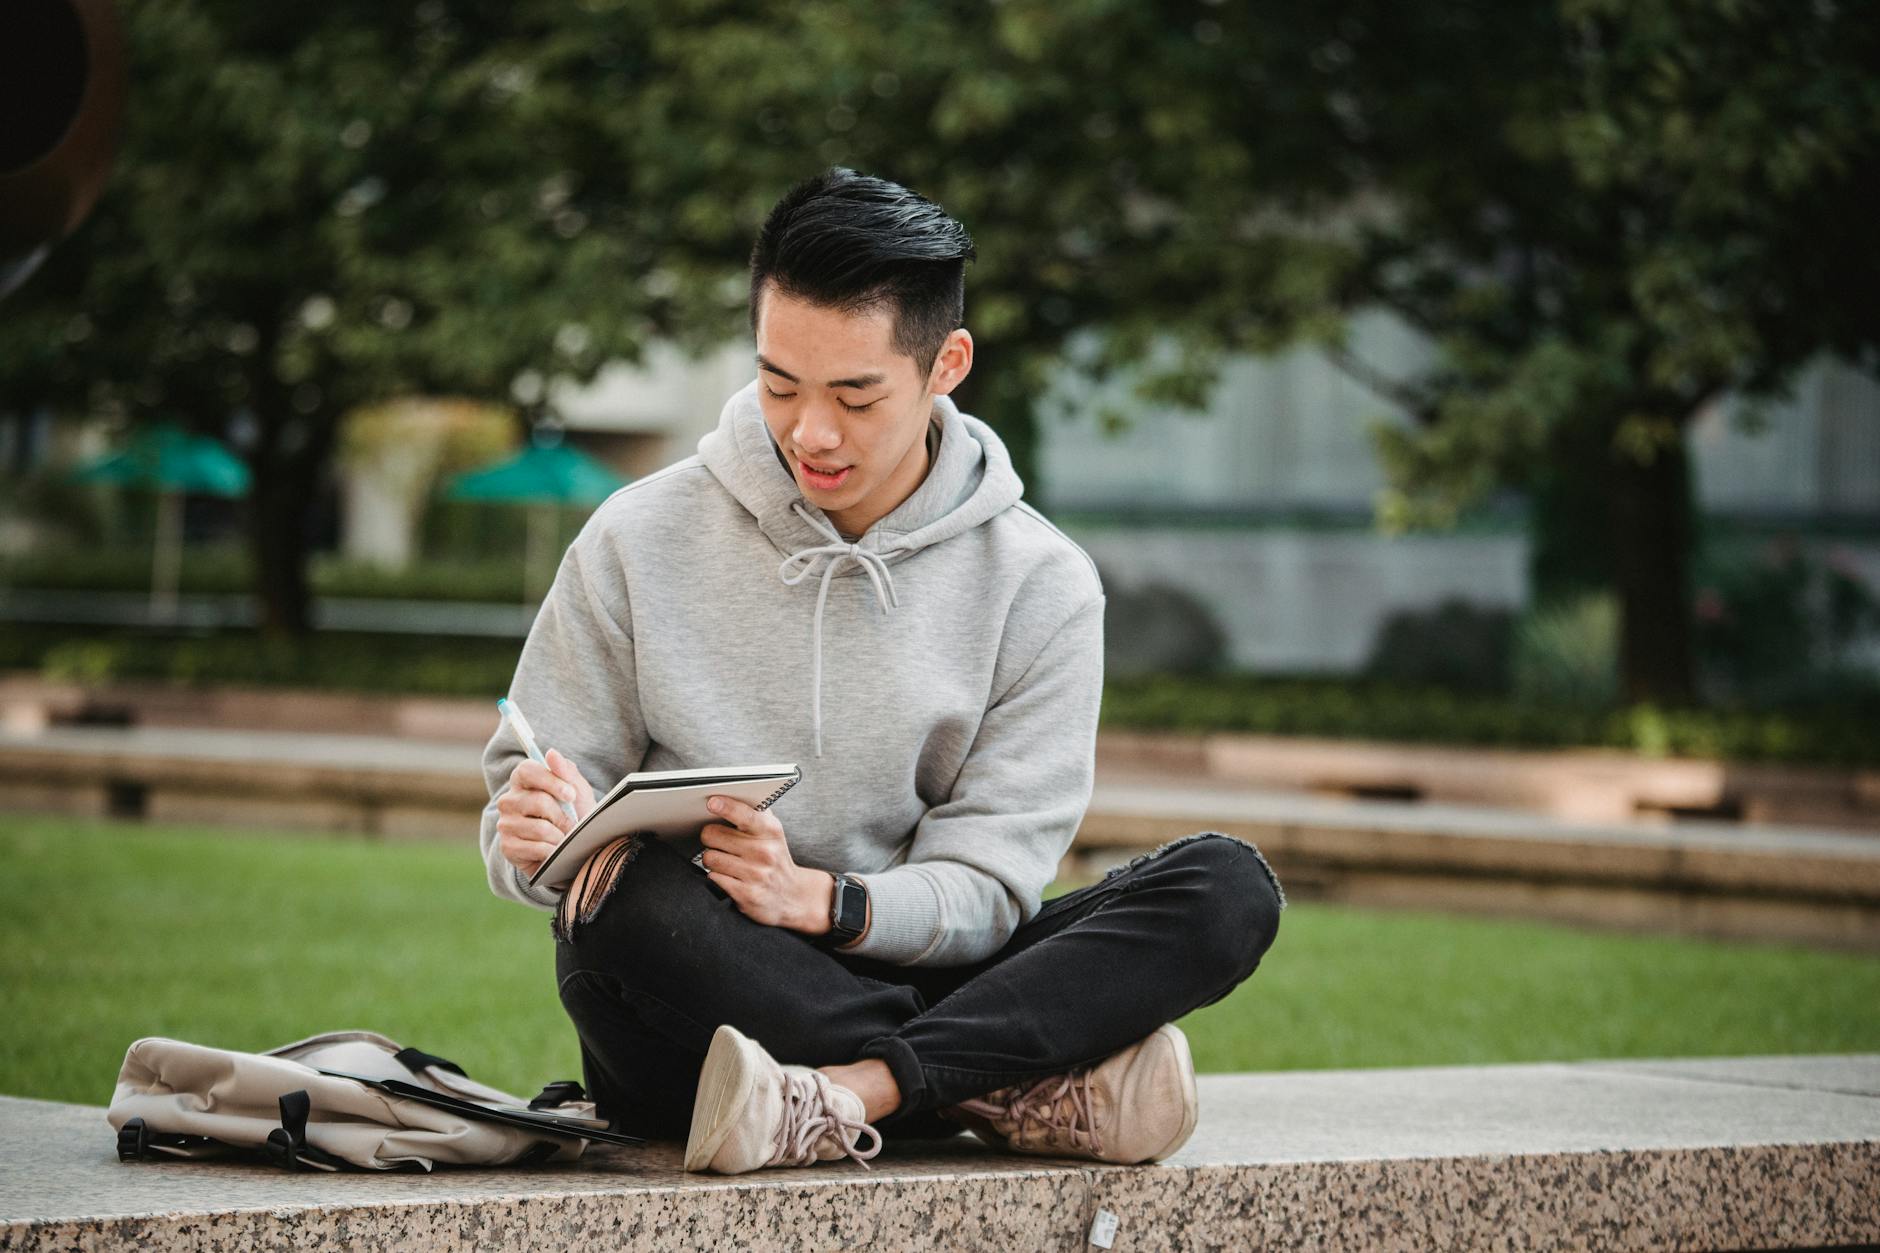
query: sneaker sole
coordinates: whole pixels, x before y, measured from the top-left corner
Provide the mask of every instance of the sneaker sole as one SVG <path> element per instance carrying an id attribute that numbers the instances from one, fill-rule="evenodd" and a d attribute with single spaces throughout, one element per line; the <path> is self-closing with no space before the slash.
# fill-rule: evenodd
<path id="1" fill-rule="evenodd" d="M 728 1023 L 716 1028 L 702 1067 L 692 1115 L 683 1169 L 694 1172 L 705 1171 L 736 1124 L 736 1114 L 748 1102 L 755 1088 L 758 1070 L 751 1062 L 750 1041 Z"/>
<path id="2" fill-rule="evenodd" d="M 1178 1151 L 1192 1135 L 1198 1122 L 1199 1106 L 1198 1093 L 1190 1048 L 1185 1035 L 1177 1025 L 1169 1023 L 1158 1029 L 1155 1035 L 1165 1038 L 1173 1051 L 1183 1087 L 1184 1117 L 1179 1129 L 1164 1146 L 1144 1160 L 1148 1162 L 1160 1161 Z"/>

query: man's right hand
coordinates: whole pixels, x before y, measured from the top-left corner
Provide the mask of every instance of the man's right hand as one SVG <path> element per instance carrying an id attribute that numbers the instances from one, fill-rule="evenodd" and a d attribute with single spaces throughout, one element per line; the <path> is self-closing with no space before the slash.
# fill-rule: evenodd
<path id="1" fill-rule="evenodd" d="M 584 818 L 595 804 L 594 791 L 572 762 L 552 748 L 546 753 L 547 767 L 525 758 L 510 775 L 509 787 L 497 801 L 500 848 L 505 858 L 524 874 L 533 874 L 579 818 Z M 574 804 L 577 819 L 570 819 L 560 806 L 563 799 Z"/>

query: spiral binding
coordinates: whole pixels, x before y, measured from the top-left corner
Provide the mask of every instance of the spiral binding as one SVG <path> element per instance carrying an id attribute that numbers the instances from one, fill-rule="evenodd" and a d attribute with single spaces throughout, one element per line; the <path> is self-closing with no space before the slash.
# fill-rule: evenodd
<path id="1" fill-rule="evenodd" d="M 802 776 L 800 772 L 786 781 L 782 785 L 754 808 L 759 811 L 767 810 L 772 804 L 799 782 Z"/>

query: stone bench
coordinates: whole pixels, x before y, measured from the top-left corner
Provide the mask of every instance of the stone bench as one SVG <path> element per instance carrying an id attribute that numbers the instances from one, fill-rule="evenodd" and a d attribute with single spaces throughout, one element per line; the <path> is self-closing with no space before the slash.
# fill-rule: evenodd
<path id="1" fill-rule="evenodd" d="M 1100 772 L 1154 769 L 1164 777 L 1371 798 L 1491 805 L 1533 812 L 1568 821 L 1612 823 L 1653 815 L 1697 816 L 1880 831 L 1880 768 L 1833 768 L 1696 759 L 1651 759 L 1624 752 L 1586 749 L 1514 750 L 1229 733 L 1138 732 L 1110 729 L 1097 739 Z M 128 679 L 101 686 L 48 681 L 28 672 L 0 673 L 0 727 L 25 732 L 82 719 L 148 727 L 226 728 L 330 734 L 360 731 L 481 745 L 497 726 L 492 700 L 228 686 L 202 689 Z"/>
<path id="2" fill-rule="evenodd" d="M 1651 758 L 1612 749 L 1502 749 L 1234 733 L 1192 734 L 1110 731 L 1099 738 L 1099 768 L 1149 768 L 1193 779 L 1357 797 L 1489 805 L 1528 811 L 1568 821 L 1611 823 L 1656 816 L 1693 817 L 1880 831 L 1880 769 L 1811 766 L 1707 759 Z"/>
<path id="3" fill-rule="evenodd" d="M 1073 861 L 1101 866 L 1112 851 L 1150 847 L 1193 830 L 1214 827 L 1258 842 L 1293 895 L 1366 907 L 1404 908 L 1549 920 L 1628 930 L 1812 944 L 1867 952 L 1880 951 L 1880 836 L 1803 828 L 1704 823 L 1569 823 L 1530 813 L 1451 804 L 1356 802 L 1210 785 L 1131 782 L 1127 776 L 1099 774 L 1100 783 L 1072 850 Z"/>
<path id="4" fill-rule="evenodd" d="M 1433 1249 L 1753 1250 L 1847 1246 L 1880 1241 L 1880 1054 L 1333 1070 L 1202 1076 L 1202 1117 L 1193 1139 L 1168 1163 L 1128 1168 L 994 1153 L 971 1138 L 890 1145 L 868 1171 L 847 1162 L 728 1178 L 684 1174 L 676 1143 L 593 1151 L 572 1167 L 427 1175 L 288 1174 L 254 1164 L 119 1161 L 101 1108 L 0 1098 L 0 1251 L 137 1247 L 228 1249 L 331 1247 L 657 1249 L 702 1247 L 1083 1250 L 1100 1211 L 1116 1217 L 1115 1250 L 1306 1248 L 1374 1252 Z"/>

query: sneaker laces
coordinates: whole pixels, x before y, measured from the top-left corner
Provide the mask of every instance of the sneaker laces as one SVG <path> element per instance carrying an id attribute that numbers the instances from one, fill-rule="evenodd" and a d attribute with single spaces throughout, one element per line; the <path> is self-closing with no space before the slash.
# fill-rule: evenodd
<path id="1" fill-rule="evenodd" d="M 820 1071 L 812 1070 L 805 1073 L 784 1072 L 782 1093 L 784 1106 L 773 1147 L 771 1165 L 805 1166 L 819 1161 L 815 1147 L 826 1134 L 845 1155 L 869 1170 L 868 1161 L 881 1151 L 883 1141 L 874 1127 L 865 1121 L 847 1118 L 833 1099 L 831 1080 Z M 864 1131 L 875 1141 L 865 1152 L 855 1146 Z"/>
<path id="2" fill-rule="evenodd" d="M 1014 1143 L 1023 1144 L 1027 1122 L 1034 1123 L 1043 1129 L 1067 1134 L 1072 1147 L 1084 1140 L 1090 1153 L 1101 1154 L 1103 1150 L 1096 1124 L 1091 1088 L 1091 1069 L 1084 1069 L 1045 1078 L 1025 1087 L 1013 1087 L 961 1102 L 959 1107 L 991 1119 L 1011 1122 L 1011 1130 L 1007 1133 Z"/>

